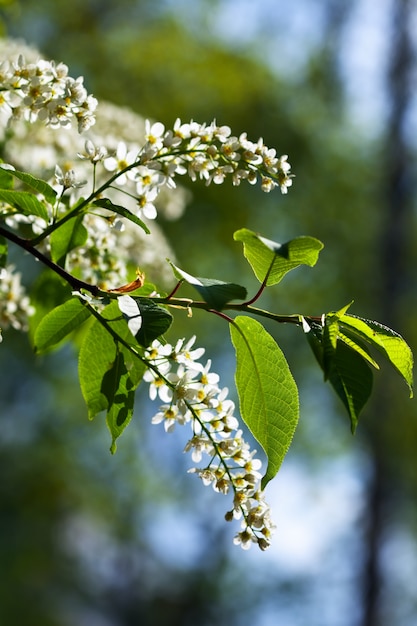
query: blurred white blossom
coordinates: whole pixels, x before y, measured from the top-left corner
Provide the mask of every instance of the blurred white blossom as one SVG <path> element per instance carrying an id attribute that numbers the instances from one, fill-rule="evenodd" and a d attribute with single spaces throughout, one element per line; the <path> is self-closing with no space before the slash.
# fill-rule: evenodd
<path id="1" fill-rule="evenodd" d="M 27 331 L 28 327 L 28 319 L 34 312 L 34 308 L 31 306 L 29 298 L 26 294 L 25 289 L 21 282 L 21 275 L 12 264 L 8 266 L 0 269 L 0 328 L 4 330 L 11 326 L 18 330 Z"/>

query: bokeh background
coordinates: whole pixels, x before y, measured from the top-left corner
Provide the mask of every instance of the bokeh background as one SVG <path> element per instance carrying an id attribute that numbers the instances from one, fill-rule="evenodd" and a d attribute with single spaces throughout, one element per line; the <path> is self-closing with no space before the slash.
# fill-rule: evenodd
<path id="1" fill-rule="evenodd" d="M 267 327 L 285 350 L 301 393 L 301 419 L 294 443 L 278 477 L 267 488 L 278 532 L 268 553 L 244 552 L 232 545 L 233 528 L 222 521 L 226 503 L 186 472 L 188 461 L 181 452 L 187 434 L 167 435 L 149 422 L 154 410 L 141 390 L 136 416 L 112 457 L 104 421 L 88 422 L 76 377 L 76 356 L 70 348 L 42 357 L 33 356 L 27 338 L 9 330 L 0 348 L 0 624 L 10 626 L 159 626 L 249 626 L 412 626 L 417 623 L 417 411 L 400 379 L 385 368 L 375 377 L 375 392 L 353 439 L 341 404 L 324 384 L 307 345 L 293 328 Z M 322 314 L 355 300 L 353 312 L 397 328 L 416 351 L 416 87 L 417 3 L 413 0 L 160 0 L 70 0 L 1 0 L 1 34 L 35 45 L 46 57 L 67 63 L 73 76 L 84 75 L 87 88 L 95 95 L 171 126 L 176 118 L 223 123 L 288 155 L 296 177 L 289 195 L 265 194 L 253 187 L 190 185 L 192 199 L 180 220 L 160 220 L 182 267 L 195 274 L 256 286 L 232 233 L 244 226 L 280 242 L 304 233 L 321 239 L 326 245 L 315 270 L 300 269 L 264 297 L 262 303 L 282 313 Z M 191 320 L 178 316 L 177 336 L 197 334 L 224 383 L 233 386 L 233 354 L 228 344 L 228 330 L 219 319 L 195 316 Z"/>

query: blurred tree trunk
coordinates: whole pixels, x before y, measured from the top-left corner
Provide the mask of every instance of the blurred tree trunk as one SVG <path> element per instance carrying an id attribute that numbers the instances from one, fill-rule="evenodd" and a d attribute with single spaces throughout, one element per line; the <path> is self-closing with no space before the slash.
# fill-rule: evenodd
<path id="1" fill-rule="evenodd" d="M 379 317 L 391 328 L 400 328 L 405 324 L 400 314 L 402 301 L 412 281 L 407 281 L 407 252 L 410 248 L 410 222 L 412 193 L 410 148 L 407 142 L 406 119 L 410 104 L 410 84 L 413 65 L 413 53 L 410 33 L 411 13 L 411 2 L 407 0 L 396 0 L 393 4 L 393 12 L 390 62 L 387 77 L 387 93 L 389 108 L 384 154 L 385 186 L 382 190 L 381 218 L 382 222 L 378 256 L 379 266 L 379 290 L 377 306 Z M 387 460 L 389 456 L 390 441 L 386 438 L 384 425 L 389 420 L 394 420 L 396 413 L 396 398 L 386 386 L 381 386 L 374 408 L 374 414 L 370 416 L 369 445 L 372 468 L 372 475 L 368 485 L 366 519 L 365 560 L 362 584 L 363 596 L 363 607 L 362 626 L 387 626 L 381 605 L 382 585 L 389 584 L 384 575 L 384 568 L 381 560 L 382 552 L 389 529 L 392 499 L 398 488 L 398 481 Z"/>

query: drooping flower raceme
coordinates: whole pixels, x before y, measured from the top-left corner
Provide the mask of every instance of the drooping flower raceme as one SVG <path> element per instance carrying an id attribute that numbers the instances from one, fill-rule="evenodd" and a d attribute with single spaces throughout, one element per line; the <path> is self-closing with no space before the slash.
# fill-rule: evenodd
<path id="1" fill-rule="evenodd" d="M 188 175 L 192 181 L 201 180 L 207 185 L 214 184 L 222 184 L 226 178 L 230 178 L 235 186 L 244 180 L 254 185 L 259 179 L 262 191 L 269 192 L 278 186 L 284 195 L 292 184 L 292 177 L 286 155 L 278 157 L 275 150 L 266 147 L 261 138 L 255 143 L 247 139 L 245 132 L 236 138 L 228 126 L 218 126 L 214 120 L 210 125 L 194 122 L 183 124 L 177 119 L 172 130 L 168 130 L 159 122 L 152 124 L 146 119 L 145 144 L 136 154 L 122 142 L 117 147 L 114 156 L 110 155 L 104 162 L 104 167 L 115 175 L 113 187 L 126 188 L 125 193 L 132 197 L 132 187 L 135 186 L 136 212 L 139 217 L 154 219 L 157 215 L 155 204 L 161 190 L 165 188 L 172 190 L 176 187 L 176 176 Z"/>
<path id="2" fill-rule="evenodd" d="M 234 538 L 234 542 L 246 549 L 254 542 L 264 551 L 270 544 L 270 538 L 274 528 L 270 515 L 270 511 L 260 487 L 262 462 L 244 439 L 236 417 L 234 402 L 228 398 L 228 389 L 219 387 L 219 376 L 211 370 L 210 359 L 204 365 L 200 360 L 204 353 L 204 348 L 194 348 L 195 336 L 189 341 L 179 340 L 175 346 L 155 340 L 145 353 L 149 368 L 144 375 L 144 380 L 149 383 L 150 399 L 159 399 L 163 403 L 152 419 L 153 424 L 162 424 L 167 432 L 171 432 L 177 424 L 191 424 L 192 435 L 185 447 L 185 452 L 190 452 L 193 462 L 199 465 L 188 470 L 198 475 L 205 485 L 211 485 L 216 492 L 225 494 L 232 493 L 233 501 L 231 510 L 226 513 L 225 520 L 241 519 L 241 529 Z"/>

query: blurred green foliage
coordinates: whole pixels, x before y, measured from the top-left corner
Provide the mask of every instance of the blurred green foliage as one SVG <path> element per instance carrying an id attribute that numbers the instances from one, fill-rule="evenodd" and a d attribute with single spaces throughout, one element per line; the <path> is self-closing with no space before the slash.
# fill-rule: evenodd
<path id="1" fill-rule="evenodd" d="M 194 197 L 183 219 L 162 223 L 178 252 L 179 266 L 193 274 L 237 282 L 255 290 L 256 283 L 231 236 L 237 228 L 249 227 L 274 240 L 283 242 L 297 235 L 313 235 L 326 244 L 315 272 L 304 268 L 288 278 L 284 286 L 264 294 L 268 307 L 282 313 L 304 312 L 317 315 L 355 301 L 352 313 L 384 321 L 379 306 L 379 237 L 384 217 L 384 136 L 371 141 L 358 134 L 347 117 L 335 57 L 337 50 L 324 44 L 313 52 L 307 65 L 292 76 L 280 76 L 262 61 L 262 41 L 258 39 L 246 53 L 232 48 L 201 27 L 205 25 L 203 8 L 209 12 L 216 3 L 201 3 L 200 21 L 194 31 L 183 13 L 188 3 L 177 9 L 170 2 L 75 0 L 64 3 L 48 0 L 1 3 L 3 32 L 36 44 L 45 55 L 68 64 L 73 74 L 84 74 L 88 88 L 99 98 L 130 107 L 143 115 L 172 125 L 177 117 L 230 125 L 234 133 L 246 132 L 252 140 L 262 135 L 266 144 L 289 156 L 296 178 L 289 196 L 265 195 L 251 187 L 189 185 Z M 231 567 L 231 558 L 223 548 L 221 533 L 204 528 L 201 551 L 205 561 L 194 560 L 187 573 L 164 564 L 153 547 L 131 533 L 151 518 L 153 509 L 172 497 L 164 491 L 162 478 L 155 487 L 151 472 L 146 471 L 149 440 L 140 440 L 132 424 L 132 441 L 119 446 L 117 466 L 107 455 L 107 444 L 97 432 L 105 432 L 104 424 L 83 424 L 85 410 L 74 395 L 74 381 L 64 358 L 33 360 L 24 341 L 12 336 L 2 343 L 1 414 L 11 422 L 10 433 L 29 432 L 18 444 L 6 440 L 2 446 L 1 541 L 0 622 L 12 626 L 24 623 L 63 626 L 69 624 L 247 624 L 240 610 L 234 612 L 229 600 L 244 580 L 244 573 Z M 388 392 L 395 413 L 377 425 L 391 480 L 397 487 L 396 512 L 412 524 L 417 481 L 415 409 L 398 381 L 384 374 L 376 393 Z M 295 449 L 312 466 L 322 454 L 339 448 L 319 433 L 332 429 L 332 402 L 326 397 L 327 410 L 322 412 L 314 394 L 305 397 L 304 418 L 297 433 Z M 67 554 L 62 528 L 78 510 L 98 528 L 104 522 L 103 545 L 97 540 L 89 576 L 84 562 Z M 416 345 L 416 246 L 404 250 L 409 270 L 401 280 L 406 283 L 399 309 L 400 330 L 414 349 Z M 299 336 L 271 326 L 270 330 L 279 338 L 301 387 L 309 381 L 313 358 Z M 227 330 L 219 320 L 206 316 L 201 343 L 221 356 Z M 94 567 L 108 567 L 105 557 L 100 561 L 102 546 L 113 548 L 113 580 L 94 586 Z M 141 595 L 143 572 L 156 580 L 164 570 L 173 587 L 148 584 Z M 188 336 L 199 331 L 199 321 L 184 318 L 177 332 Z M 367 449 L 366 413 L 356 440 L 348 444 Z M 17 373 L 28 380 L 20 390 L 13 387 Z M 239 596 L 246 611 L 253 596 L 245 586 L 246 602 Z M 94 613 L 91 623 L 80 617 L 90 610 Z M 302 592 L 303 581 L 291 581 L 291 585 Z M 144 450 L 140 463 L 135 459 L 136 449 Z M 133 564 L 132 551 L 140 555 L 138 566 Z M 108 620 L 93 622 L 97 615 L 107 615 Z M 416 221 L 410 221 L 410 230 L 415 237 Z M 253 582 L 254 593 L 263 594 Z"/>

